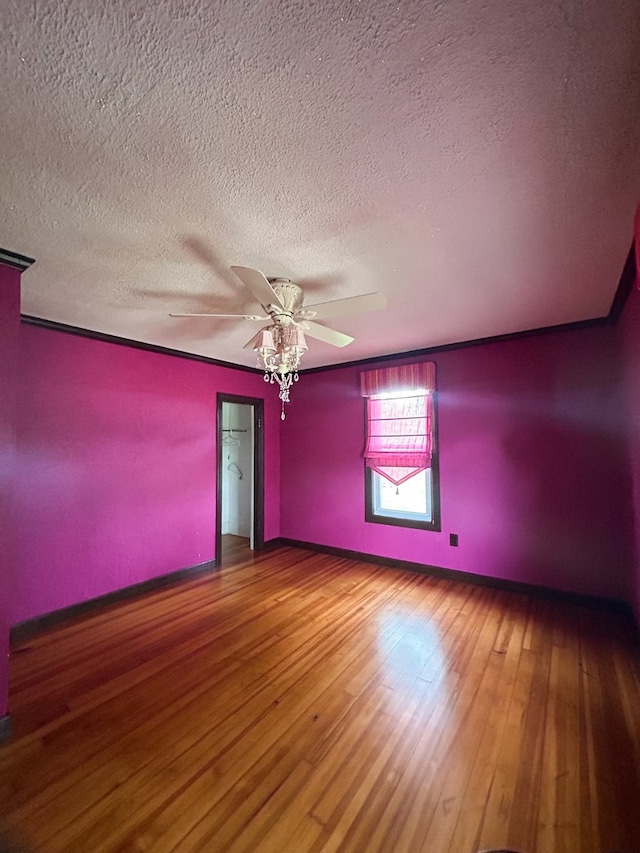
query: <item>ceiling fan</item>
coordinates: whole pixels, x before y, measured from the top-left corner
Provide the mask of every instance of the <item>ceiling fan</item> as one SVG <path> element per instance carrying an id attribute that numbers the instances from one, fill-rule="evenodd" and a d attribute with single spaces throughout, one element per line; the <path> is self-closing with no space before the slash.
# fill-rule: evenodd
<path id="1" fill-rule="evenodd" d="M 231 269 L 258 301 L 266 313 L 262 315 L 248 314 L 186 313 L 170 313 L 171 317 L 207 317 L 223 319 L 243 319 L 251 321 L 271 321 L 272 326 L 267 328 L 285 329 L 292 328 L 303 330 L 307 335 L 337 347 L 343 347 L 354 341 L 353 337 L 315 322 L 316 318 L 320 320 L 380 309 L 386 307 L 386 297 L 380 293 L 373 293 L 335 300 L 304 307 L 304 293 L 298 285 L 288 279 L 282 278 L 269 279 L 259 270 L 233 265 Z M 259 337 L 260 332 L 246 344 L 245 348 L 253 347 L 255 340 Z"/>
<path id="2" fill-rule="evenodd" d="M 315 318 L 322 319 L 380 309 L 386 307 L 386 297 L 378 292 L 335 300 L 304 307 L 304 294 L 302 288 L 288 279 L 282 278 L 268 279 L 262 272 L 246 267 L 232 266 L 231 269 L 250 291 L 266 313 L 262 315 L 242 314 L 171 313 L 171 317 L 208 317 L 226 319 L 243 319 L 251 321 L 270 321 L 270 325 L 264 327 L 245 344 L 244 349 L 252 348 L 257 354 L 259 366 L 264 370 L 264 381 L 279 385 L 279 397 L 282 403 L 281 418 L 285 419 L 285 403 L 289 402 L 292 383 L 298 380 L 298 370 L 301 358 L 308 348 L 304 334 L 337 347 L 343 347 L 354 341 L 353 337 L 315 322 Z"/>

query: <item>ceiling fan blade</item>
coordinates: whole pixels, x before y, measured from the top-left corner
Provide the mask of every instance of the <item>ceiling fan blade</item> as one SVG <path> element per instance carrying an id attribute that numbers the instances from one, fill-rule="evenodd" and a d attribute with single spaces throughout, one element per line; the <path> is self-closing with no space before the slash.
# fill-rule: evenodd
<path id="1" fill-rule="evenodd" d="M 306 334 L 331 345 L 338 347 L 343 347 L 354 341 L 353 337 L 321 325 L 312 321 L 306 320 L 303 324 L 299 324 L 304 328 Z"/>
<path id="2" fill-rule="evenodd" d="M 333 317 L 382 309 L 386 307 L 387 303 L 386 297 L 381 293 L 372 293 L 306 306 L 301 313 L 303 317 L 307 311 L 309 316 L 319 319 L 325 319 Z"/>
<path id="3" fill-rule="evenodd" d="M 269 319 L 268 315 L 263 316 L 253 315 L 231 314 L 188 313 L 187 313 L 170 313 L 169 316 L 181 318 L 186 317 L 204 317 L 211 318 L 240 319 L 258 321 L 264 321 Z"/>
<path id="4" fill-rule="evenodd" d="M 275 292 L 269 281 L 263 273 L 255 269 L 237 266 L 232 266 L 231 269 L 251 292 L 260 304 L 266 307 L 271 304 L 281 307 L 283 307 L 281 301 Z"/>

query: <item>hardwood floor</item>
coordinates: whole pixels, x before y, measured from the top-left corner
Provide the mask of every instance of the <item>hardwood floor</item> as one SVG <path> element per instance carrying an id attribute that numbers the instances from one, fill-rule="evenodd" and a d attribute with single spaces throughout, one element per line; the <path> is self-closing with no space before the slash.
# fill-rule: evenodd
<path id="1" fill-rule="evenodd" d="M 251 556 L 250 539 L 232 534 L 225 534 L 221 536 L 222 556 L 221 565 L 224 567 L 230 566 L 242 561 Z"/>
<path id="2" fill-rule="evenodd" d="M 49 853 L 124 853 L 128 851 L 258 851 L 262 853 L 377 853 L 470 853 L 489 846 L 507 845 L 528 853 L 638 853 L 640 849 L 640 683 L 637 640 L 631 625 L 612 613 L 452 582 L 289 548 L 256 555 L 237 551 L 238 565 L 109 608 L 16 646 L 12 651 L 10 705 L 16 734 L 0 751 L 0 802 L 5 824 L 29 849 Z"/>

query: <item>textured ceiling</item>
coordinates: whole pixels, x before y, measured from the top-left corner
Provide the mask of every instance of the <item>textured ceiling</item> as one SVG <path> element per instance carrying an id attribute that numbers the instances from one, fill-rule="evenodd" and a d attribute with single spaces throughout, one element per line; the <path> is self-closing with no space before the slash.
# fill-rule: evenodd
<path id="1" fill-rule="evenodd" d="M 313 341 L 304 363 L 310 367 L 603 316 L 608 313 L 631 241 L 633 214 L 640 195 L 640 5 L 637 0 L 324 0 L 233 0 L 207 3 L 202 0 L 65 0 L 3 0 L 0 11 L 0 246 L 37 258 L 23 278 L 23 313 L 237 363 L 254 364 L 253 353 L 241 347 L 259 328 L 251 322 L 168 318 L 168 312 L 257 310 L 257 306 L 228 268 L 232 264 L 257 267 L 269 276 L 287 276 L 304 286 L 307 304 L 380 290 L 388 297 L 388 310 L 331 321 L 357 340 L 343 350 Z"/>

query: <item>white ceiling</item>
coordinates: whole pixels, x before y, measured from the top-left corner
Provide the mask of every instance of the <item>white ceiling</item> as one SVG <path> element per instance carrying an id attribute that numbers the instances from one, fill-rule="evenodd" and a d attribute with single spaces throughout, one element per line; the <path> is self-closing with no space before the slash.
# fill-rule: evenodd
<path id="1" fill-rule="evenodd" d="M 287 276 L 304 286 L 307 304 L 374 291 L 387 294 L 388 310 L 331 322 L 357 339 L 343 350 L 313 341 L 303 363 L 311 367 L 604 316 L 608 313 L 632 239 L 633 214 L 640 195 L 640 4 L 635 0 L 277 0 L 112 0 L 2 0 L 0 12 L 0 246 L 37 258 L 23 277 L 23 313 L 237 363 L 254 365 L 254 355 L 241 347 L 258 329 L 247 321 L 170 319 L 169 311 L 256 311 L 257 307 L 228 268 L 232 264 L 257 267 L 269 276 Z"/>

